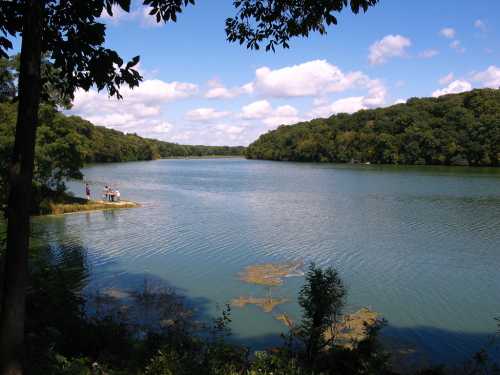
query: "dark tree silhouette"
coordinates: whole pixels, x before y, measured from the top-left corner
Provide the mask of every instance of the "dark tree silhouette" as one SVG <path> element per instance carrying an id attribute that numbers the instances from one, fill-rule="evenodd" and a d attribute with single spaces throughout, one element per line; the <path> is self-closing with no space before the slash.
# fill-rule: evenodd
<path id="1" fill-rule="evenodd" d="M 315 264 L 311 264 L 306 275 L 306 281 L 299 294 L 299 304 L 303 310 L 303 317 L 300 328 L 299 333 L 305 344 L 305 359 L 309 366 L 313 365 L 319 353 L 329 345 L 333 343 L 337 334 L 337 328 L 342 312 L 345 303 L 346 291 L 345 287 L 336 270 L 332 268 L 328 268 L 324 270 L 315 266 Z M 330 339 L 327 341 L 324 336 L 326 331 L 330 332 Z"/>
<path id="2" fill-rule="evenodd" d="M 87 90 L 94 86 L 99 90 L 106 89 L 110 96 L 120 97 L 119 89 L 121 85 L 137 86 L 142 78 L 134 68 L 139 61 L 139 56 L 125 64 L 116 52 L 103 47 L 105 39 L 105 25 L 97 20 L 104 9 L 112 16 L 114 6 L 130 12 L 130 0 L 12 0 L 0 2 L 0 56 L 7 57 L 6 51 L 13 46 L 9 39 L 18 35 L 22 36 L 21 58 L 18 91 L 18 114 L 14 149 L 10 165 L 10 188 L 7 213 L 8 226 L 0 327 L 0 365 L 2 374 L 22 374 L 22 368 L 25 302 L 25 290 L 28 274 L 27 267 L 29 239 L 29 203 L 31 199 L 35 142 L 41 91 L 41 56 L 48 56 L 59 73 L 61 85 L 53 88 L 70 98 L 78 87 Z M 376 4 L 378 0 L 237 0 L 233 2 L 237 15 L 225 21 L 228 41 L 246 43 L 248 48 L 256 49 L 264 42 L 267 50 L 274 50 L 276 44 L 288 48 L 290 38 L 297 36 L 307 37 L 313 30 L 324 34 L 328 25 L 336 23 L 335 13 L 348 6 L 355 14 Z M 194 4 L 194 0 L 142 0 L 143 4 L 151 8 L 150 14 L 159 22 L 177 21 L 177 15 L 187 6 Z"/>

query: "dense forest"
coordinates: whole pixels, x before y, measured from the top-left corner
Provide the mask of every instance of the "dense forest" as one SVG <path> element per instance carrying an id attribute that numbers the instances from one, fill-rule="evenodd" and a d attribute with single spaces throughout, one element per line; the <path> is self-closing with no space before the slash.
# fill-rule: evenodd
<path id="1" fill-rule="evenodd" d="M 282 126 L 261 136 L 247 148 L 246 156 L 251 159 L 263 159 L 288 161 L 341 162 L 353 162 L 390 164 L 460 165 L 483 166 L 500 166 L 500 90 L 490 89 L 481 89 L 459 94 L 453 94 L 435 98 L 413 98 L 408 100 L 406 104 L 399 104 L 384 108 L 369 110 L 362 110 L 353 114 L 338 114 L 325 119 L 318 119 L 289 126 Z"/>

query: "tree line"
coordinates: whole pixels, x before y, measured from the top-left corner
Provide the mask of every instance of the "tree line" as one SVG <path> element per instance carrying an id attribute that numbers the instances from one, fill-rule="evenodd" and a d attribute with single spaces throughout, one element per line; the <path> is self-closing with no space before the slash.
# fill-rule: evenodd
<path id="1" fill-rule="evenodd" d="M 360 111 L 353 114 L 340 113 L 327 118 L 318 119 L 289 126 L 282 126 L 261 136 L 246 149 L 246 156 L 251 159 L 262 159 L 288 161 L 364 163 L 420 165 L 451 165 L 500 166 L 500 89 L 479 89 L 468 92 L 448 95 L 437 98 L 411 98 L 404 104 L 399 104 L 384 108 Z"/>

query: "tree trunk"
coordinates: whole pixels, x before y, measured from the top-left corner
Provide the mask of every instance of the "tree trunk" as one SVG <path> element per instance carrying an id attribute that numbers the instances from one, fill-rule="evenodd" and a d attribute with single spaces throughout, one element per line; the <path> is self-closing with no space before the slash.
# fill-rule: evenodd
<path id="1" fill-rule="evenodd" d="M 20 73 L 19 78 L 19 99 L 14 150 L 10 168 L 10 187 L 7 212 L 7 245 L 4 268 L 4 281 L 2 297 L 2 307 L 0 321 L 0 375 L 6 375 L 22 374 L 22 366 L 24 350 L 25 297 L 28 278 L 28 254 L 30 227 L 30 219 L 29 215 L 32 192 L 32 182 L 33 174 L 36 131 L 40 98 L 40 74 L 42 35 L 43 0 L 26 0 L 23 23 Z"/>

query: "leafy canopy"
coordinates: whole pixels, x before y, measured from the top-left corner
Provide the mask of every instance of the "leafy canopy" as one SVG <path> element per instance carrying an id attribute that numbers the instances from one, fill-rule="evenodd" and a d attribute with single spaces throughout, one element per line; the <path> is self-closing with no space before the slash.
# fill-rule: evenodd
<path id="1" fill-rule="evenodd" d="M 229 41 L 233 42 L 246 43 L 247 48 L 259 49 L 262 42 L 266 43 L 266 50 L 274 51 L 276 45 L 289 49 L 289 40 L 293 37 L 308 37 L 311 32 L 318 32 L 325 35 L 328 26 L 337 24 L 335 13 L 341 12 L 344 8 L 349 7 L 356 15 L 361 9 L 366 12 L 370 6 L 375 6 L 379 0 L 243 0 L 237 0 L 232 2 L 237 10 L 236 16 L 226 20 L 226 31 Z"/>
<path id="2" fill-rule="evenodd" d="M 59 89 L 68 85 L 60 75 L 60 69 L 56 68 L 52 62 L 45 56 L 41 59 L 41 99 L 42 103 L 51 105 L 55 107 L 70 108 L 72 98 L 67 95 L 66 90 Z M 0 102 L 11 101 L 17 101 L 18 89 L 17 85 L 19 77 L 20 63 L 20 53 L 8 58 L 0 57 Z"/>
<path id="3" fill-rule="evenodd" d="M 43 45 L 42 52 L 53 64 L 60 77 L 54 84 L 56 89 L 66 97 L 72 98 L 75 88 L 82 88 L 87 90 L 94 85 L 100 90 L 106 89 L 110 95 L 120 97 L 119 89 L 121 85 L 137 86 L 142 78 L 138 71 L 134 68 L 139 61 L 139 55 L 125 63 L 116 51 L 104 47 L 106 26 L 98 20 L 104 9 L 111 17 L 115 6 L 129 13 L 132 0 L 45 0 L 44 13 Z M 290 38 L 299 36 L 306 37 L 312 32 L 326 33 L 327 26 L 338 23 L 335 14 L 348 7 L 355 13 L 375 5 L 379 0 L 237 0 L 232 3 L 236 11 L 236 16 L 226 19 L 226 29 L 227 39 L 232 42 L 246 43 L 247 48 L 258 49 L 261 43 L 266 43 L 266 50 L 275 50 L 276 44 L 288 49 Z M 7 57 L 7 50 L 13 47 L 10 38 L 22 33 L 24 0 L 0 1 L 0 57 Z M 142 4 L 150 8 L 150 14 L 159 22 L 177 21 L 178 16 L 188 5 L 194 5 L 195 0 L 143 0 Z"/>

